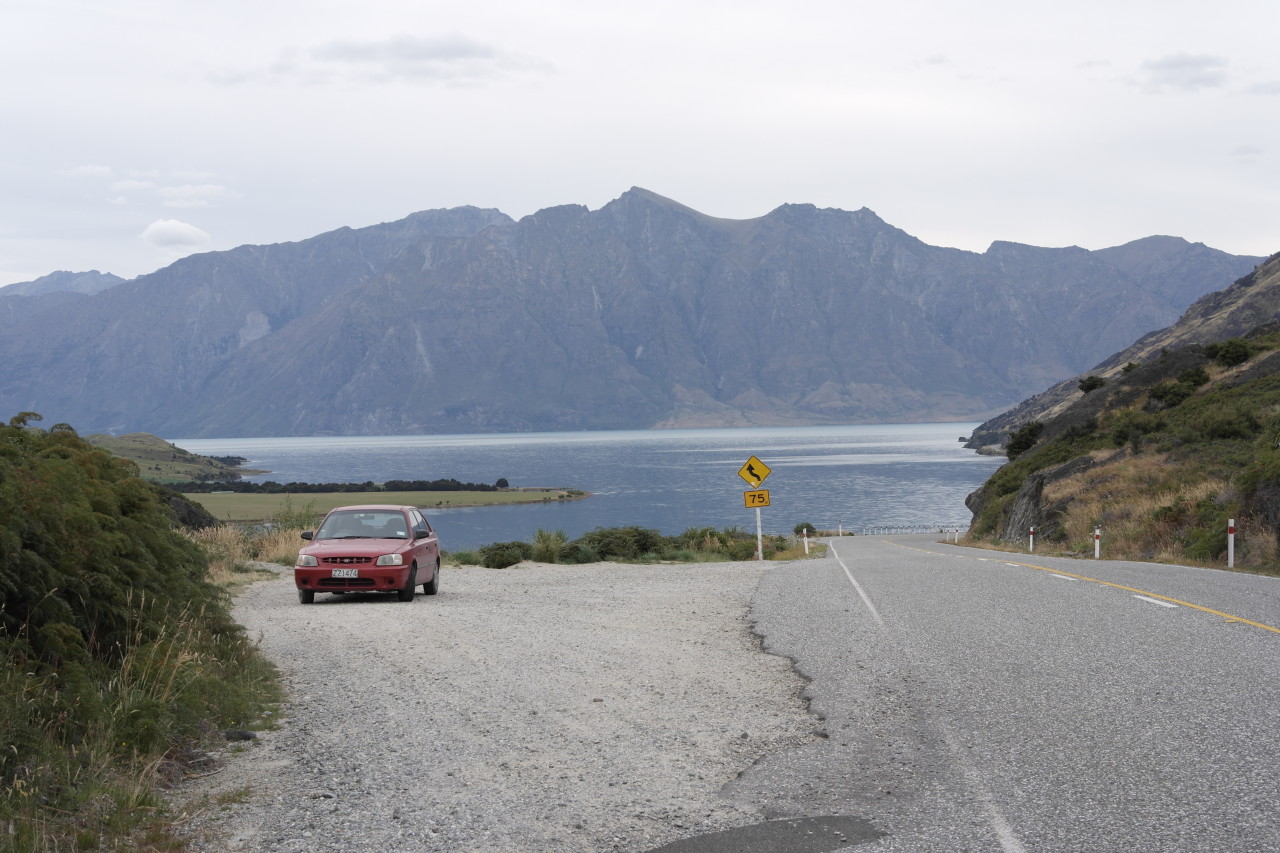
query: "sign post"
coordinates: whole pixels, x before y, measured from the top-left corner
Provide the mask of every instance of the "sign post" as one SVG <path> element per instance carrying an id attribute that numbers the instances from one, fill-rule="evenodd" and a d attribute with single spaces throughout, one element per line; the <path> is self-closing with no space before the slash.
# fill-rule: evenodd
<path id="1" fill-rule="evenodd" d="M 1100 559 L 1100 541 L 1101 535 L 1100 528 L 1095 528 L 1094 539 L 1094 559 Z"/>
<path id="2" fill-rule="evenodd" d="M 1035 534 L 1036 532 L 1034 527 L 1031 527 L 1029 531 L 1029 551 L 1034 553 Z"/>
<path id="3" fill-rule="evenodd" d="M 769 505 L 769 492 L 759 488 L 772 470 L 753 454 L 739 471 L 739 476 L 751 486 L 753 490 L 744 492 L 744 503 L 747 508 L 755 507 L 757 542 L 757 560 L 763 560 L 763 539 L 762 532 L 761 507 Z"/>
<path id="4" fill-rule="evenodd" d="M 1227 568 L 1234 568 L 1235 536 L 1236 530 L 1234 518 L 1228 520 L 1227 555 Z"/>

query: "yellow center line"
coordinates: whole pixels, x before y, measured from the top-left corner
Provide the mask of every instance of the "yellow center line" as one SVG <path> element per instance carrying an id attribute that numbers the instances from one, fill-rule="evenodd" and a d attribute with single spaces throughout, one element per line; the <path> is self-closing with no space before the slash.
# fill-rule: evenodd
<path id="1" fill-rule="evenodd" d="M 987 561 L 1000 562 L 1013 566 L 1019 566 L 1091 582 L 1183 606 L 1221 617 L 1228 622 L 1245 624 L 1280 635 L 1280 629 L 1272 626 L 1185 601 L 1151 592 L 1053 568 L 1031 564 L 1005 560 L 989 560 Z M 940 552 L 907 546 L 889 542 L 900 547 L 942 556 Z M 969 559 L 985 559 L 975 557 Z"/>

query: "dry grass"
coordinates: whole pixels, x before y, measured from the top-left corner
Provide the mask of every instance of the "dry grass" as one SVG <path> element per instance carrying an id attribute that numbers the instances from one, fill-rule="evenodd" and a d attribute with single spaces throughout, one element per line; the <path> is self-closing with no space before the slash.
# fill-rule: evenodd
<path id="1" fill-rule="evenodd" d="M 1222 478 L 1197 479 L 1163 454 L 1133 455 L 1123 451 L 1095 451 L 1096 467 L 1045 486 L 1043 505 L 1066 507 L 1061 522 L 1066 541 L 1044 546 L 1068 554 L 1092 554 L 1095 529 L 1101 528 L 1103 555 L 1109 558 L 1190 564 L 1178 526 L 1160 521 L 1159 510 L 1180 505 L 1193 507 L 1205 501 L 1221 501 L 1233 495 L 1233 486 Z M 1278 548 L 1275 535 L 1260 526 L 1243 524 L 1237 530 L 1236 567 L 1255 569 L 1274 566 Z M 1225 558 L 1203 564 L 1225 566 Z"/>
<path id="2" fill-rule="evenodd" d="M 226 524 L 187 533 L 187 536 L 203 546 L 210 557 L 209 581 L 230 589 L 263 577 L 262 573 L 252 568 L 250 564 L 259 561 L 293 565 L 301 543 L 300 536 L 301 528 L 287 527 L 271 527 Z"/>

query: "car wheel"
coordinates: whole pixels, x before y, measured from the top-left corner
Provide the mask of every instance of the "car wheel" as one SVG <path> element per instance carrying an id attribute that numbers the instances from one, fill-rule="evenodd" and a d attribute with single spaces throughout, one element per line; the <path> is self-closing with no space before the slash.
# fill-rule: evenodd
<path id="1" fill-rule="evenodd" d="M 424 594 L 429 595 L 435 595 L 439 592 L 440 586 L 440 576 L 441 568 L 439 559 L 438 558 L 432 578 L 429 582 L 422 584 Z"/>
<path id="2" fill-rule="evenodd" d="M 398 601 L 407 602 L 413 601 L 415 596 L 416 576 L 416 572 L 417 568 L 415 563 L 410 566 L 405 586 L 397 592 Z"/>
<path id="3" fill-rule="evenodd" d="M 298 599 L 301 604 L 311 604 L 314 600 L 315 594 L 314 590 L 306 589 L 298 589 Z"/>

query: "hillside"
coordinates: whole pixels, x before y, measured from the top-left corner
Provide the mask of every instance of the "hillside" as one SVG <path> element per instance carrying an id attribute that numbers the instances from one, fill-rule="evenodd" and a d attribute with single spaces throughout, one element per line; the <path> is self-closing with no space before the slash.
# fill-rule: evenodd
<path id="1" fill-rule="evenodd" d="M 95 434 L 84 436 L 84 440 L 117 456 L 130 460 L 138 466 L 141 477 L 155 483 L 225 482 L 238 480 L 244 475 L 264 472 L 239 467 L 240 460 L 226 460 L 194 454 L 156 436 L 145 433 L 131 433 L 118 436 Z"/>
<path id="2" fill-rule="evenodd" d="M 1049 548 L 1070 553 L 1091 553 L 1094 529 L 1101 527 L 1109 557 L 1222 565 L 1228 519 L 1238 523 L 1236 566 L 1262 571 L 1280 571 L 1276 542 L 1280 536 L 1280 255 L 1227 290 L 1199 301 L 1175 327 L 1145 339 L 1115 357 L 1072 392 L 1015 429 L 1009 444 L 1010 461 L 966 501 L 974 514 L 970 538 L 1024 541 L 1030 527 Z M 1240 326 L 1255 320 L 1266 321 L 1241 334 Z"/>
<path id="3" fill-rule="evenodd" d="M 633 189 L 596 211 L 574 205 L 549 208 L 516 221 L 493 209 L 436 210 L 361 229 L 344 228 L 300 242 L 205 253 L 98 292 L 0 296 L 1 410 L 31 411 L 99 433 L 146 432 L 175 437 L 322 434 L 385 434 L 959 420 L 987 417 L 1174 320 L 1197 297 L 1249 271 L 1259 259 L 1229 255 L 1179 238 L 1153 237 L 1101 251 L 995 243 L 983 254 L 929 246 L 866 210 L 844 211 L 791 203 L 751 221 L 716 219 L 642 189 Z"/>

